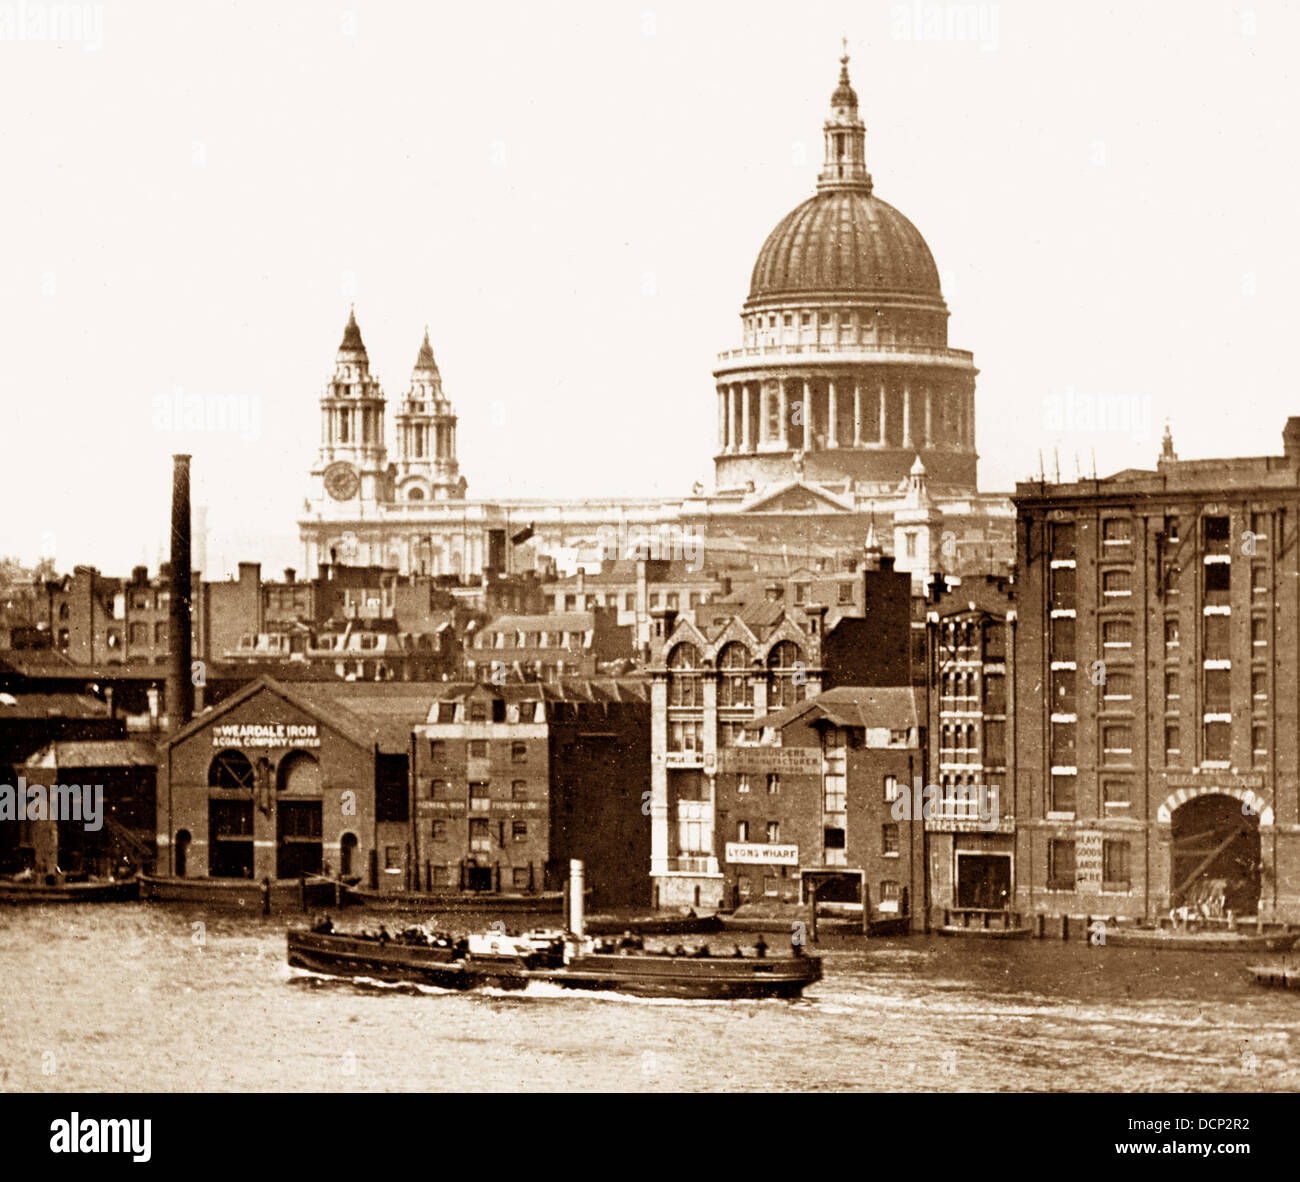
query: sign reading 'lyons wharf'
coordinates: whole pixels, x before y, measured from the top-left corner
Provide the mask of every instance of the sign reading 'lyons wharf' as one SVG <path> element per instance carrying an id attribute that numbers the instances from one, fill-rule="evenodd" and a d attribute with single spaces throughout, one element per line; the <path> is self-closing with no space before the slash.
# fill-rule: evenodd
<path id="1" fill-rule="evenodd" d="M 819 775 L 822 770 L 822 757 L 820 749 L 813 747 L 797 747 L 793 748 L 757 746 L 753 747 L 725 747 L 718 751 L 718 771 L 722 773 L 741 774 L 770 774 Z"/>
<path id="2" fill-rule="evenodd" d="M 213 745 L 217 747 L 268 748 L 291 747 L 320 747 L 320 741 L 317 724 L 236 724 L 213 726 Z"/>
<path id="3" fill-rule="evenodd" d="M 772 844 L 727 842 L 725 849 L 725 860 L 731 864 L 799 865 L 798 846 L 794 844 Z"/>

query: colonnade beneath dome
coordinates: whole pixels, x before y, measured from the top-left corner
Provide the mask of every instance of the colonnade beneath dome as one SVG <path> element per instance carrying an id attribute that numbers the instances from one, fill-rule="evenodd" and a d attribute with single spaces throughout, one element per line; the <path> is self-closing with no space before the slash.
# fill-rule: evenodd
<path id="1" fill-rule="evenodd" d="M 768 451 L 818 451 L 843 448 L 880 448 L 974 450 L 974 383 L 963 375 L 945 381 L 932 378 L 864 375 L 841 377 L 809 374 L 726 382 L 718 384 L 719 454 L 746 454 Z"/>

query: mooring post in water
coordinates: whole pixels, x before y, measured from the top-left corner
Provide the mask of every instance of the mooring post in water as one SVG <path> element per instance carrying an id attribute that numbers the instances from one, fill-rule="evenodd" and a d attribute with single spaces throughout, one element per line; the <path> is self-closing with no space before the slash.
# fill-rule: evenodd
<path id="1" fill-rule="evenodd" d="M 308 900 L 305 874 L 300 876 L 299 885 L 300 907 L 302 912 L 306 913 L 308 909 Z"/>
<path id="2" fill-rule="evenodd" d="M 817 912 L 817 883 L 814 879 L 809 885 L 810 909 L 809 940 L 814 944 L 818 942 Z"/>
<path id="3" fill-rule="evenodd" d="M 263 914 L 268 916 L 271 912 L 271 885 L 269 877 L 264 877 L 262 884 L 262 892 Z"/>
<path id="4" fill-rule="evenodd" d="M 584 935 L 584 884 L 584 863 L 577 859 L 570 859 L 569 886 L 569 929 L 573 935 L 580 938 Z"/>

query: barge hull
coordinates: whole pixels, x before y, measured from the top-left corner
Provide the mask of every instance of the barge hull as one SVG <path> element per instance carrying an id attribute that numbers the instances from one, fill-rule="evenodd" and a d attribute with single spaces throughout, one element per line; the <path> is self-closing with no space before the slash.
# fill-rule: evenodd
<path id="1" fill-rule="evenodd" d="M 644 955 L 589 955 L 576 957 L 567 965 L 530 966 L 518 958 L 468 955 L 458 957 L 450 950 L 357 939 L 344 936 L 290 931 L 286 939 L 290 966 L 329 975 L 421 984 L 456 990 L 480 988 L 522 989 L 537 981 L 568 989 L 609 992 L 649 998 L 721 999 L 795 998 L 822 976 L 820 959 L 800 957 L 761 959 L 701 958 L 697 959 Z"/>
<path id="2" fill-rule="evenodd" d="M 0 904 L 17 905 L 33 905 L 57 903 L 99 903 L 135 901 L 139 895 L 139 883 L 134 879 L 111 882 L 68 883 L 58 885 L 6 881 L 0 883 Z"/>

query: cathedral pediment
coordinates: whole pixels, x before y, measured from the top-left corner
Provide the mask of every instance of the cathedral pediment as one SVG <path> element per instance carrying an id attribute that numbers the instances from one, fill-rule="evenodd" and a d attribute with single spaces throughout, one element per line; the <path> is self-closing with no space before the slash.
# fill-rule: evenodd
<path id="1" fill-rule="evenodd" d="M 828 511 L 852 512 L 852 506 L 818 486 L 796 481 L 774 490 L 764 490 L 744 505 L 742 511 L 749 513 L 824 513 Z"/>

